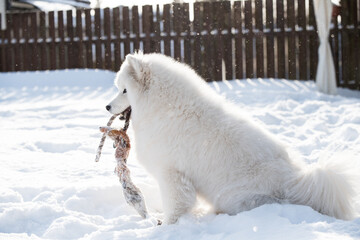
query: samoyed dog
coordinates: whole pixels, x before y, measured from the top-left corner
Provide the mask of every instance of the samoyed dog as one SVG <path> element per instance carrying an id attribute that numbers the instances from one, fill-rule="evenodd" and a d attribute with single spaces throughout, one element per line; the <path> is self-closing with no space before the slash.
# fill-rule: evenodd
<path id="1" fill-rule="evenodd" d="M 342 219 L 351 219 L 353 214 L 352 202 L 353 192 L 346 175 L 339 173 L 336 166 L 329 164 L 307 166 L 292 158 L 285 147 L 269 133 L 246 117 L 242 111 L 212 90 L 205 81 L 188 66 L 161 54 L 147 54 L 137 53 L 127 56 L 114 81 L 120 93 L 105 108 L 112 114 L 122 113 L 131 106 L 132 112 L 131 118 L 138 160 L 157 181 L 160 189 L 165 217 L 164 223 L 173 224 L 184 214 L 192 209 L 199 195 L 210 204 L 216 213 L 236 214 L 268 203 L 286 203 L 307 205 L 322 213 Z"/>

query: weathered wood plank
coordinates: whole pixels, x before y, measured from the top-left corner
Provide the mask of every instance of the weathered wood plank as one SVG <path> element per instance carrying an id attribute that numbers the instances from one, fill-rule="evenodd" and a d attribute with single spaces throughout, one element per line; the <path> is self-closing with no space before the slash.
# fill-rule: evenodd
<path id="1" fill-rule="evenodd" d="M 243 39 L 242 30 L 242 13 L 243 3 L 240 1 L 236 1 L 238 2 L 234 2 L 234 19 L 233 26 L 235 30 L 236 28 L 235 43 L 235 73 L 236 79 L 242 79 L 244 78 L 243 57 L 243 48 L 242 37 Z"/>
<path id="2" fill-rule="evenodd" d="M 276 62 L 274 48 L 275 47 L 274 38 L 274 18 L 273 13 L 274 15 L 273 6 L 273 0 L 266 0 L 266 21 L 265 25 L 266 29 L 268 29 L 269 33 L 266 37 L 266 65 L 267 77 L 270 78 L 274 78 L 275 76 L 275 60 Z"/>
<path id="3" fill-rule="evenodd" d="M 256 77 L 259 78 L 263 78 L 264 76 L 264 39 L 263 28 L 264 30 L 263 21 L 263 5 L 262 0 L 255 0 L 255 28 L 257 32 L 255 39 L 256 41 Z"/>
<path id="4" fill-rule="evenodd" d="M 245 54 L 246 74 L 246 78 L 253 78 L 255 77 L 254 72 L 254 60 L 253 53 L 254 51 L 253 26 L 252 1 L 246 1 L 245 4 L 245 9 L 244 13 L 245 17 L 245 32 L 246 30 L 245 39 Z"/>
<path id="5" fill-rule="evenodd" d="M 284 11 L 284 5 L 282 0 L 277 0 L 277 5 L 276 3 L 277 11 L 276 9 L 277 14 L 276 25 L 277 31 L 279 31 L 276 38 L 277 42 L 277 78 L 285 78 L 285 38 Z"/>

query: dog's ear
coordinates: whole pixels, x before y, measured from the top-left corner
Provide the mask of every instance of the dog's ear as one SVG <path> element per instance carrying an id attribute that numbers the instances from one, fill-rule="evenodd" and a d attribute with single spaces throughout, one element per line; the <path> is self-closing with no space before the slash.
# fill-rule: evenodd
<path id="1" fill-rule="evenodd" d="M 141 59 L 137 56 L 129 54 L 126 56 L 126 60 L 131 68 L 131 71 L 133 75 L 134 73 L 134 78 L 139 79 L 137 78 L 141 77 L 141 73 L 143 72 L 142 59 Z"/>
<path id="2" fill-rule="evenodd" d="M 148 86 L 149 74 L 149 68 L 147 63 L 143 61 L 143 54 L 128 54 L 126 57 L 126 61 L 127 61 L 130 67 L 130 73 L 136 81 L 142 85 L 144 87 Z"/>

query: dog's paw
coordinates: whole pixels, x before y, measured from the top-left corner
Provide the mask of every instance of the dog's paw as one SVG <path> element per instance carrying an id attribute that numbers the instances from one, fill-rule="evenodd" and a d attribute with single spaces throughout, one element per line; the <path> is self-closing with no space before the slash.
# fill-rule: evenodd
<path id="1" fill-rule="evenodd" d="M 166 216 L 163 222 L 162 223 L 162 224 L 167 225 L 175 224 L 178 220 L 180 218 L 174 215 L 171 216 Z"/>

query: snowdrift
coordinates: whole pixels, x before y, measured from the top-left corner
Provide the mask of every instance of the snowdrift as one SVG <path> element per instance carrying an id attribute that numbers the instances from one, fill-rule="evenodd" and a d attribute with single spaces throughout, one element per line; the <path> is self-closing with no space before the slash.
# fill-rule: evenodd
<path id="1" fill-rule="evenodd" d="M 104 146 L 102 158 L 98 164 L 93 161 L 101 134 L 97 127 L 105 124 L 109 116 L 104 107 L 117 92 L 113 84 L 114 72 L 91 70 L 66 70 L 62 71 L 0 73 L 0 161 L 0 239 L 210 239 L 360 239 L 360 217 L 348 222 L 322 215 L 307 206 L 270 204 L 232 216 L 206 213 L 207 206 L 201 203 L 195 213 L 184 217 L 175 225 L 158 227 L 152 220 L 143 220 L 124 200 L 120 184 L 114 172 L 115 162 L 110 141 Z M 248 112 L 257 123 L 263 125 L 284 142 L 299 152 L 305 162 L 309 164 L 321 161 L 349 161 L 357 178 L 360 174 L 360 92 L 340 89 L 338 96 L 328 96 L 317 92 L 313 82 L 307 82 L 269 79 L 250 79 L 208 83 L 218 92 Z M 128 160 L 133 179 L 144 193 L 150 213 L 162 219 L 160 198 L 156 183 L 137 162 L 133 150 Z M 357 200 L 357 209 L 360 209 L 360 194 Z M 131 126 L 128 132 L 132 137 Z"/>

